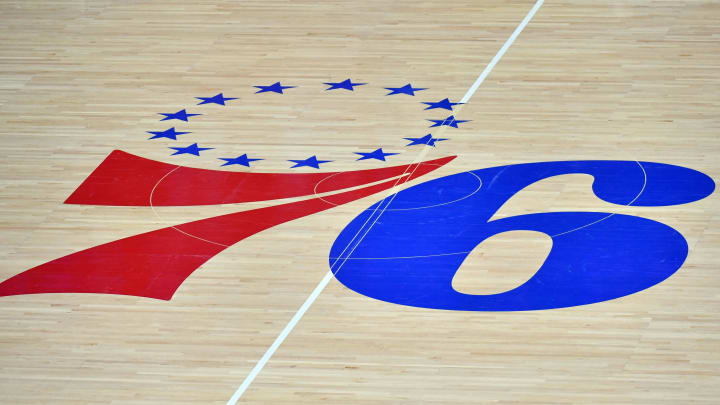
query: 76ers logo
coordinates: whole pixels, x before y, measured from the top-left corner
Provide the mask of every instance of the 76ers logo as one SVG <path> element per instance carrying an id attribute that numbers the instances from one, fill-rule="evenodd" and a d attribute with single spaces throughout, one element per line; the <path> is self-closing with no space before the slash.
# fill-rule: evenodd
<path id="1" fill-rule="evenodd" d="M 532 214 L 489 220 L 502 205 L 523 188 L 547 177 L 578 173 L 594 176 L 593 191 L 598 198 L 617 205 L 662 206 L 690 203 L 712 194 L 715 183 L 705 174 L 686 168 L 658 163 L 626 161 L 569 161 L 510 165 L 460 173 L 419 184 L 383 200 L 363 212 L 340 233 L 330 252 L 330 268 L 340 282 L 358 293 L 387 302 L 418 307 L 453 310 L 490 311 L 538 310 L 589 304 L 633 294 L 663 281 L 681 267 L 689 251 L 683 235 L 665 224 L 635 216 L 597 212 L 560 212 Z M 161 229 L 96 246 L 37 266 L 0 283 L 0 296 L 42 293 L 102 293 L 132 295 L 168 300 L 187 277 L 202 264 L 226 248 L 262 230 L 386 190 L 430 172 L 452 160 L 453 156 L 411 165 L 337 173 L 288 174 L 246 173 L 196 169 L 156 162 L 115 150 L 65 202 L 71 204 L 135 206 L 180 206 L 234 203 L 313 195 L 306 200 L 208 218 Z M 553 246 L 545 262 L 531 279 L 511 291 L 490 295 L 468 295 L 453 290 L 452 279 L 470 252 L 482 241 L 498 233 L 514 230 L 527 230 L 545 233 L 553 239 Z"/>

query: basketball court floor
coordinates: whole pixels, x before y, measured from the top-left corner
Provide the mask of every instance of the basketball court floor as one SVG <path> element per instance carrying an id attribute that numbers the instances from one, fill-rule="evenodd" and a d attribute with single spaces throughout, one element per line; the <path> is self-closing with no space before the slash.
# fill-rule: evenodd
<path id="1" fill-rule="evenodd" d="M 714 191 L 720 172 L 720 3 L 712 0 L 684 1 L 477 0 L 469 1 L 234 1 L 0 0 L 0 375 L 0 404 L 27 404 L 718 404 L 720 393 L 720 207 Z"/>

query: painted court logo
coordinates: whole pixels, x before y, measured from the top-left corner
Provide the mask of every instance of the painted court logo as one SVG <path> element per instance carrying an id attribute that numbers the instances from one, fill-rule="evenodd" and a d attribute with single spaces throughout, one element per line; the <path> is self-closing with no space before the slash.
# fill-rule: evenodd
<path id="1" fill-rule="evenodd" d="M 490 220 L 503 204 L 525 187 L 549 177 L 580 173 L 594 176 L 593 191 L 598 198 L 612 204 L 650 207 L 683 204 L 703 199 L 714 191 L 714 181 L 704 174 L 688 168 L 659 163 L 627 161 L 568 161 L 519 164 L 481 169 L 456 174 L 421 183 L 385 198 L 362 212 L 341 231 L 330 251 L 329 268 L 341 283 L 360 294 L 391 303 L 433 309 L 481 311 L 539 310 L 589 304 L 629 295 L 662 282 L 681 267 L 689 251 L 681 233 L 663 223 L 636 216 L 598 212 L 547 212 Z M 254 173 L 199 169 L 155 161 L 115 150 L 99 166 L 64 203 L 73 204 L 129 206 L 191 206 L 261 201 L 307 196 L 303 200 L 187 222 L 95 246 L 34 267 L 0 283 L 0 296 L 43 293 L 97 293 L 120 294 L 169 300 L 188 276 L 224 249 L 270 227 L 313 214 L 381 192 L 417 178 L 453 161 L 453 156 L 412 164 L 344 172 L 290 173 Z M 452 278 L 474 247 L 495 234 L 516 230 L 530 230 L 551 236 L 553 245 L 548 257 L 531 279 L 508 292 L 490 295 L 467 295 L 452 289 Z M 456 104 L 447 99 L 425 103 L 427 110 L 451 110 L 449 117 L 429 120 L 433 127 L 457 128 L 468 120 L 457 119 L 452 112 Z M 256 164 L 264 158 L 246 154 L 219 158 L 223 166 Z M 291 168 L 308 167 L 317 168 L 332 161 L 313 156 L 290 159 Z M 150 140 L 163 138 L 175 140 L 192 132 L 172 128 L 150 131 Z M 391 155 L 380 147 L 373 151 L 355 152 L 357 160 L 384 160 Z M 161 113 L 163 121 L 175 120 L 186 123 L 198 114 L 183 109 L 174 113 Z M 429 135 L 405 138 L 413 145 L 433 146 L 446 139 Z M 347 81 L 327 83 L 327 91 L 351 91 L 366 84 Z M 193 144 L 171 148 L 175 153 L 197 155 L 212 148 Z M 411 95 L 426 89 L 409 85 L 387 88 L 389 95 Z M 220 95 L 198 98 L 201 104 L 225 105 L 234 98 Z M 255 86 L 259 93 L 283 93 L 296 86 L 271 85 Z"/>
<path id="2" fill-rule="evenodd" d="M 330 263 L 344 262 L 343 268 L 335 277 L 350 289 L 367 296 L 393 303 L 419 307 L 451 310 L 494 311 L 540 310 L 589 304 L 629 295 L 652 286 L 666 279 L 681 267 L 688 253 L 687 243 L 680 233 L 665 224 L 636 216 L 596 212 L 553 212 L 522 215 L 493 220 L 489 220 L 501 206 L 520 190 L 544 178 L 579 173 L 594 176 L 593 191 L 598 198 L 614 204 L 651 207 L 683 204 L 702 199 L 714 191 L 714 181 L 704 174 L 687 168 L 659 163 L 627 161 L 566 161 L 520 164 L 481 169 L 440 178 L 403 190 L 382 214 L 383 218 L 354 249 L 352 255 L 344 255 L 345 247 L 353 244 L 352 235 L 375 211 L 365 210 L 341 232 L 331 251 Z M 545 262 L 527 282 L 509 291 L 491 295 L 472 295 L 460 293 L 452 288 L 452 279 L 470 252 L 482 241 L 494 235 L 512 230 L 526 230 L 544 233 L 552 238 L 552 248 Z"/>

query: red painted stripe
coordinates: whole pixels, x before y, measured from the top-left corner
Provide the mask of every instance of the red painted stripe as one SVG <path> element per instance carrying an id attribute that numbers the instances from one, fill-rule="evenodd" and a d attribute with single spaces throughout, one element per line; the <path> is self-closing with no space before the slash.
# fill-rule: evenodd
<path id="1" fill-rule="evenodd" d="M 28 270 L 0 283 L 0 296 L 43 293 L 95 293 L 118 294 L 169 300 L 185 279 L 204 263 L 229 246 L 261 231 L 282 223 L 306 216 L 377 193 L 430 172 L 452 160 L 454 156 L 423 163 L 413 172 L 414 166 L 399 181 L 395 179 L 363 188 L 332 195 L 323 199 L 316 198 L 209 218 L 140 234 L 87 249 L 46 263 Z M 139 184 L 150 185 L 152 181 L 141 180 Z M 161 173 L 164 164 L 159 164 L 157 174 Z M 107 198 L 115 194 L 101 194 Z M 95 179 L 109 178 L 100 176 Z"/>
<path id="2" fill-rule="evenodd" d="M 149 196 L 154 187 L 152 206 L 188 206 L 236 203 L 271 200 L 329 192 L 362 185 L 398 176 L 408 170 L 409 165 L 343 172 L 303 173 L 248 173 L 181 167 L 136 156 L 116 149 L 105 159 L 64 203 L 71 204 L 128 206 L 151 206 Z M 439 165 L 448 162 L 442 158 L 425 163 Z"/>

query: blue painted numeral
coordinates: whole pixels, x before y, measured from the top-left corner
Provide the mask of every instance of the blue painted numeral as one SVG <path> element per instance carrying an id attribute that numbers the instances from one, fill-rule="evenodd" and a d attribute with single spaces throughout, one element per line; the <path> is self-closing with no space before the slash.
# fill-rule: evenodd
<path id="1" fill-rule="evenodd" d="M 598 198 L 618 205 L 657 206 L 682 204 L 702 199 L 714 191 L 714 182 L 705 174 L 683 167 L 647 162 L 619 161 L 568 161 L 510 165 L 461 173 L 422 183 L 374 205 L 353 220 L 339 235 L 330 252 L 330 265 L 338 280 L 351 289 L 366 296 L 393 303 L 418 307 L 452 310 L 491 311 L 539 310 L 590 304 L 633 294 L 663 281 L 680 268 L 688 253 L 687 243 L 680 233 L 665 224 L 635 216 L 597 212 L 559 212 L 522 215 L 490 221 L 494 213 L 516 193 L 539 180 L 560 175 L 578 173 L 594 176 L 593 191 Z M 552 238 L 553 246 L 545 262 L 527 282 L 513 289 L 499 294 L 475 295 L 461 293 L 452 289 L 452 279 L 468 255 L 479 243 L 496 234 L 514 230 L 527 230 L 545 233 Z M 517 246 L 518 254 L 522 254 L 522 246 Z"/>

